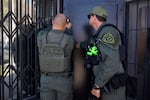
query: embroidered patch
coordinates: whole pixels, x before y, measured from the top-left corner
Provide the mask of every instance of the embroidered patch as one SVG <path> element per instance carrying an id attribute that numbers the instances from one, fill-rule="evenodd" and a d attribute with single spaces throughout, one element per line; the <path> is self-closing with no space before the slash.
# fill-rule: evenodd
<path id="1" fill-rule="evenodd" d="M 107 32 L 109 33 L 104 34 L 102 38 L 102 41 L 106 43 L 113 44 L 115 44 L 115 40 L 113 35 L 111 34 L 113 33 Z"/>

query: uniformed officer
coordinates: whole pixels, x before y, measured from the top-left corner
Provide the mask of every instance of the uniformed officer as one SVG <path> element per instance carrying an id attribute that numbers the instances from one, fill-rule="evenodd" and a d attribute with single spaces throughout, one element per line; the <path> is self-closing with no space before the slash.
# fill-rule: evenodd
<path id="1" fill-rule="evenodd" d="M 92 9 L 88 16 L 89 20 L 89 24 L 97 31 L 95 35 L 96 36 L 93 41 L 94 41 L 94 45 L 92 49 L 89 50 L 98 49 L 99 52 L 101 56 L 100 58 L 101 58 L 98 64 L 93 65 L 92 68 L 94 75 L 94 82 L 93 87 L 91 91 L 92 95 L 97 96 L 95 97 L 100 98 L 100 96 L 102 100 L 125 100 L 125 86 L 122 86 L 116 89 L 115 89 L 110 86 L 109 88 L 105 87 L 105 86 L 111 79 L 114 75 L 124 73 L 124 70 L 121 62 L 119 56 L 119 46 L 121 43 L 121 39 L 118 30 L 111 26 L 106 26 L 102 28 L 103 25 L 107 24 L 106 22 L 108 15 L 107 11 L 101 6 L 97 6 Z M 84 48 L 84 47 L 86 43 L 84 42 L 81 43 L 76 46 L 79 47 Z M 89 51 L 87 53 L 91 55 Z M 97 52 L 94 51 L 95 55 Z M 101 31 L 98 30 L 102 29 L 101 30 Z"/>
<path id="2" fill-rule="evenodd" d="M 45 32 L 45 34 L 42 33 L 38 35 L 37 39 L 39 55 L 40 68 L 41 74 L 41 89 L 40 87 L 41 100 L 72 100 L 72 80 L 71 63 L 71 59 L 72 51 L 74 47 L 74 42 L 72 36 L 65 33 L 66 28 L 70 28 L 71 24 L 65 15 L 60 13 L 59 15 L 58 13 L 52 21 L 52 28 L 49 32 Z"/>

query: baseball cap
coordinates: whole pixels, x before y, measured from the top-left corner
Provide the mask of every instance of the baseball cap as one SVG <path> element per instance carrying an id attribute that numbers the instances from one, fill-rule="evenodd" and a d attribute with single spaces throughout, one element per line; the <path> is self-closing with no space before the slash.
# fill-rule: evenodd
<path id="1" fill-rule="evenodd" d="M 89 16 L 94 14 L 102 17 L 106 19 L 107 19 L 108 15 L 107 11 L 104 7 L 100 6 L 95 6 L 97 7 L 94 7 L 90 13 L 87 15 Z"/>

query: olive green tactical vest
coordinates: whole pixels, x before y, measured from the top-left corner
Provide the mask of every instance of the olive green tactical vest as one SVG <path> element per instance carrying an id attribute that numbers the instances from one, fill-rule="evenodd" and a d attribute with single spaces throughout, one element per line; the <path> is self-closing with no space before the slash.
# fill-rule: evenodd
<path id="1" fill-rule="evenodd" d="M 41 54 L 39 54 L 39 58 L 40 64 L 41 72 L 53 72 L 51 73 L 59 72 L 64 72 L 66 71 L 69 66 L 70 68 L 70 57 L 65 57 L 64 54 L 64 48 L 67 41 L 69 37 L 65 34 L 64 34 L 62 38 L 62 40 L 59 45 L 58 43 L 56 44 L 52 43 L 54 44 L 47 43 L 47 35 L 44 35 L 42 38 L 42 45 L 41 45 L 39 53 Z"/>

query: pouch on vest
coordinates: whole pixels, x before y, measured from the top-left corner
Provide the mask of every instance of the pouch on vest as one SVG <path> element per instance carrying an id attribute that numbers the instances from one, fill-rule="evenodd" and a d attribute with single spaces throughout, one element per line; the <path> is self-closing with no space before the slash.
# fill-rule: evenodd
<path id="1" fill-rule="evenodd" d="M 63 72 L 67 70 L 67 69 L 70 65 L 70 57 L 65 57 L 64 54 L 64 47 L 66 43 L 67 39 L 64 35 L 63 38 L 60 44 L 50 44 L 46 43 L 42 44 L 42 45 L 39 57 L 40 64 L 41 68 L 40 66 L 42 72 Z"/>

